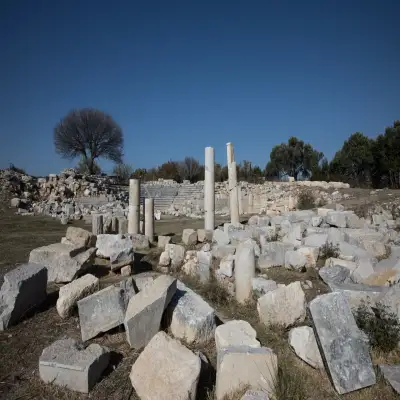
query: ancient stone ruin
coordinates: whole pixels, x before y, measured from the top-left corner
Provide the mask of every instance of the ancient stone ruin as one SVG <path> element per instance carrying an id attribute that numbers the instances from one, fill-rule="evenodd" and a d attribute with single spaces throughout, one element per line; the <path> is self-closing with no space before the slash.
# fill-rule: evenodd
<path id="1" fill-rule="evenodd" d="M 200 376 L 208 361 L 203 354 L 193 351 L 193 345 L 212 343 L 217 354 L 215 398 L 221 400 L 245 387 L 247 391 L 241 394 L 241 399 L 272 399 L 276 389 L 280 359 L 275 349 L 261 343 L 253 326 L 243 319 L 220 320 L 216 309 L 185 282 L 186 277 L 205 285 L 212 280 L 238 303 L 252 307 L 265 327 L 279 326 L 290 330 L 288 344 L 300 360 L 313 368 L 327 371 L 333 387 L 339 395 L 374 386 L 377 381 L 367 336 L 357 325 L 354 313 L 364 300 L 373 307 L 383 303 L 400 322 L 400 221 L 386 211 L 368 218 L 361 218 L 332 199 L 330 204 L 308 210 L 296 210 L 296 203 L 291 204 L 301 184 L 287 183 L 253 186 L 238 185 L 232 144 L 227 144 L 229 183 L 214 190 L 214 152 L 212 148 L 205 149 L 206 167 L 205 183 L 194 186 L 204 189 L 204 228 L 183 230 L 181 243 L 171 243 L 171 237 L 159 236 L 155 242 L 154 221 L 155 199 L 147 197 L 144 203 L 144 224 L 140 220 L 140 202 L 143 185 L 136 180 L 130 180 L 128 210 L 121 206 L 120 214 L 92 213 L 92 232 L 69 226 L 61 242 L 34 249 L 30 253 L 29 262 L 7 273 L 0 294 L 0 330 L 19 323 L 25 312 L 45 301 L 47 284 L 54 281 L 61 285 L 56 307 L 61 320 L 78 314 L 81 340 L 66 338 L 58 340 L 44 349 L 38 361 L 40 377 L 45 384 L 62 386 L 73 391 L 88 393 L 97 384 L 110 361 L 110 349 L 90 342 L 95 337 L 118 327 L 125 330 L 127 345 L 142 352 L 132 365 L 129 377 L 133 388 L 140 399 L 171 399 L 194 400 L 199 390 Z M 313 268 L 327 285 L 327 291 L 307 300 L 313 283 L 301 279 L 283 285 L 268 276 L 275 268 L 299 273 Z M 136 273 L 134 263 L 137 252 L 161 249 L 153 272 Z M 122 275 L 120 282 L 101 287 L 93 269 L 96 256 L 114 273 Z M 215 227 L 215 206 L 223 196 L 229 197 L 230 222 Z M 395 392 L 399 393 L 400 365 L 378 365 Z M 241 224 L 240 203 L 250 217 Z M 74 206 L 69 215 L 77 215 L 74 203 L 64 203 Z M 278 197 L 271 197 L 274 189 Z"/>

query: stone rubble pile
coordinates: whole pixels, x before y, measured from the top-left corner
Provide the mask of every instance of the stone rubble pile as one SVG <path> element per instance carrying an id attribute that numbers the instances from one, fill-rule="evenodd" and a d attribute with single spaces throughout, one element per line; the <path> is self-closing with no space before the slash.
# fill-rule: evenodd
<path id="1" fill-rule="evenodd" d="M 43 382 L 66 387 L 71 390 L 88 393 L 100 378 L 110 362 L 110 349 L 90 342 L 94 337 L 118 327 L 124 327 L 127 342 L 133 350 L 144 349 L 132 366 L 129 378 L 140 399 L 195 399 L 202 369 L 208 362 L 201 353 L 195 353 L 188 347 L 214 341 L 217 355 L 216 374 L 216 399 L 220 400 L 245 386 L 250 390 L 241 399 L 267 399 L 272 396 L 278 377 L 279 358 L 273 349 L 261 344 L 253 327 L 245 320 L 233 320 L 217 326 L 216 311 L 201 296 L 175 277 L 178 272 L 204 282 L 215 279 L 242 304 L 257 298 L 255 307 L 261 322 L 267 326 L 279 325 L 289 329 L 289 343 L 298 357 L 313 368 L 326 369 L 338 394 L 348 393 L 376 384 L 376 378 L 366 335 L 358 328 L 353 313 L 363 300 L 386 305 L 400 320 L 400 222 L 387 212 L 379 214 L 380 218 L 360 218 L 338 205 L 334 208 L 284 212 L 277 210 L 266 215 L 253 215 L 246 224 L 226 223 L 212 231 L 184 229 L 181 244 L 170 243 L 170 237 L 159 236 L 157 246 L 162 250 L 159 260 L 159 271 L 131 276 L 129 272 L 134 271 L 135 251 L 151 246 L 147 237 L 139 234 L 91 233 L 80 228 L 69 227 L 62 242 L 34 249 L 30 253 L 29 262 L 7 273 L 0 291 L 0 330 L 17 323 L 30 310 L 45 300 L 48 281 L 62 283 L 56 308 L 62 320 L 78 312 L 81 342 L 68 338 L 59 339 L 44 349 L 39 360 L 39 374 Z M 307 302 L 307 291 L 312 288 L 312 282 L 294 281 L 284 286 L 267 277 L 273 268 L 294 270 L 300 273 L 314 267 L 330 291 Z M 105 259 L 111 271 L 129 271 L 120 282 L 101 288 L 95 273 L 95 257 Z M 400 365 L 381 365 L 382 373 L 398 392 Z M 307 311 L 310 315 L 312 327 L 305 326 Z"/>
<path id="2" fill-rule="evenodd" d="M 12 170 L 0 170 L 1 193 L 7 193 L 12 207 L 16 209 L 19 214 L 25 215 L 42 214 L 61 219 L 63 223 L 76 219 L 81 219 L 94 213 L 122 217 L 128 215 L 128 188 L 118 186 L 114 177 L 104 176 L 91 176 L 78 174 L 75 170 L 70 168 L 62 171 L 59 175 L 51 174 L 47 177 L 38 178 L 21 174 Z M 344 194 L 339 191 L 350 186 L 340 182 L 317 182 L 303 181 L 301 182 L 266 182 L 262 184 L 253 184 L 245 182 L 238 182 L 238 194 L 240 214 L 267 212 L 284 212 L 295 208 L 299 193 L 304 189 L 311 188 L 318 202 L 328 204 L 349 198 L 349 194 Z M 142 183 L 141 198 L 154 198 L 157 219 L 161 219 L 161 214 L 166 214 L 174 216 L 185 216 L 193 218 L 204 218 L 204 181 L 191 184 L 186 181 L 181 184 L 171 180 L 161 180 Z M 215 213 L 221 215 L 229 215 L 229 193 L 228 182 L 215 182 Z"/>

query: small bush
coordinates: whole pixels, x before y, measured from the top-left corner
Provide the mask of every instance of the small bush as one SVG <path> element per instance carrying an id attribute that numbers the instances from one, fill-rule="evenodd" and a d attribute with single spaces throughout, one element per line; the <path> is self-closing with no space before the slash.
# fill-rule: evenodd
<path id="1" fill-rule="evenodd" d="M 385 353 L 387 353 L 397 348 L 400 338 L 400 324 L 396 315 L 388 310 L 388 308 L 381 304 L 377 304 L 376 306 L 372 307 L 362 302 L 356 311 L 355 316 L 358 327 L 366 333 L 372 347 Z"/>
<path id="2" fill-rule="evenodd" d="M 340 250 L 338 245 L 334 245 L 333 243 L 327 242 L 321 247 L 320 252 L 320 258 L 328 259 L 329 258 L 338 258 L 340 254 Z"/>
<path id="3" fill-rule="evenodd" d="M 113 174 L 117 177 L 117 179 L 120 184 L 127 183 L 133 173 L 133 169 L 131 165 L 127 164 L 122 164 L 122 163 L 116 165 L 113 170 Z"/>
<path id="4" fill-rule="evenodd" d="M 312 193 L 308 191 L 304 191 L 299 194 L 297 204 L 297 209 L 302 210 L 307 210 L 315 208 L 315 199 Z"/>

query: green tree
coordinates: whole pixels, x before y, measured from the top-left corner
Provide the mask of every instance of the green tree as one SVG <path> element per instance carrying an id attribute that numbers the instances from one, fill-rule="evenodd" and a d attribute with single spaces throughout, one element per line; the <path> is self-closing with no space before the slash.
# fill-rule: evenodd
<path id="1" fill-rule="evenodd" d="M 73 159 L 80 156 L 89 170 L 89 174 L 94 174 L 96 170 L 95 160 L 99 158 L 105 158 L 118 163 L 122 163 L 123 147 L 123 134 L 121 129 L 111 116 L 99 110 L 91 108 L 85 108 L 81 109 L 75 109 L 68 113 L 54 128 L 54 142 L 56 150 L 62 157 L 69 159 Z"/>
<path id="2" fill-rule="evenodd" d="M 350 136 L 348 140 L 345 141 L 342 147 L 335 155 L 330 165 L 330 171 L 333 176 L 338 177 L 334 180 L 340 180 L 359 186 L 369 186 L 371 182 L 372 173 L 374 166 L 373 145 L 374 141 L 358 131 Z"/>
<path id="3" fill-rule="evenodd" d="M 373 146 L 374 166 L 373 176 L 374 186 L 380 187 L 385 186 L 393 188 L 400 188 L 400 121 L 395 121 L 392 127 L 387 127 L 384 134 L 379 135 L 376 139 Z"/>
<path id="4" fill-rule="evenodd" d="M 179 162 L 174 161 L 170 160 L 170 161 L 164 163 L 158 168 L 157 173 L 158 178 L 167 179 L 171 179 L 181 183 L 182 180 L 180 174 L 180 167 Z"/>
<path id="5" fill-rule="evenodd" d="M 266 175 L 280 178 L 285 175 L 293 176 L 297 180 L 300 176 L 305 177 L 309 177 L 314 169 L 315 171 L 324 154 L 314 149 L 311 144 L 307 144 L 295 137 L 290 137 L 287 143 L 282 143 L 279 145 L 274 146 L 270 154 L 270 160 L 267 165 L 265 171 Z"/>

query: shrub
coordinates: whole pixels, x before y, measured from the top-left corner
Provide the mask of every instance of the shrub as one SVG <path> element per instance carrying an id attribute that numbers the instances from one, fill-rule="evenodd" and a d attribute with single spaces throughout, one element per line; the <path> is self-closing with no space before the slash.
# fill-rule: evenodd
<path id="1" fill-rule="evenodd" d="M 320 252 L 320 258 L 328 259 L 329 258 L 338 258 L 340 253 L 340 250 L 338 245 L 334 245 L 334 244 L 330 242 L 327 242 L 321 247 Z"/>
<path id="2" fill-rule="evenodd" d="M 131 165 L 122 163 L 116 165 L 113 170 L 113 174 L 116 176 L 119 183 L 127 183 L 129 179 L 132 175 L 134 170 L 133 169 Z"/>
<path id="3" fill-rule="evenodd" d="M 297 204 L 297 209 L 302 210 L 306 210 L 315 208 L 315 199 L 313 195 L 310 191 L 304 191 L 299 194 Z"/>
<path id="4" fill-rule="evenodd" d="M 366 333 L 372 347 L 385 353 L 387 353 L 397 348 L 400 338 L 400 323 L 394 313 L 390 312 L 387 307 L 379 303 L 373 307 L 362 302 L 355 312 L 355 317 L 358 327 Z"/>

